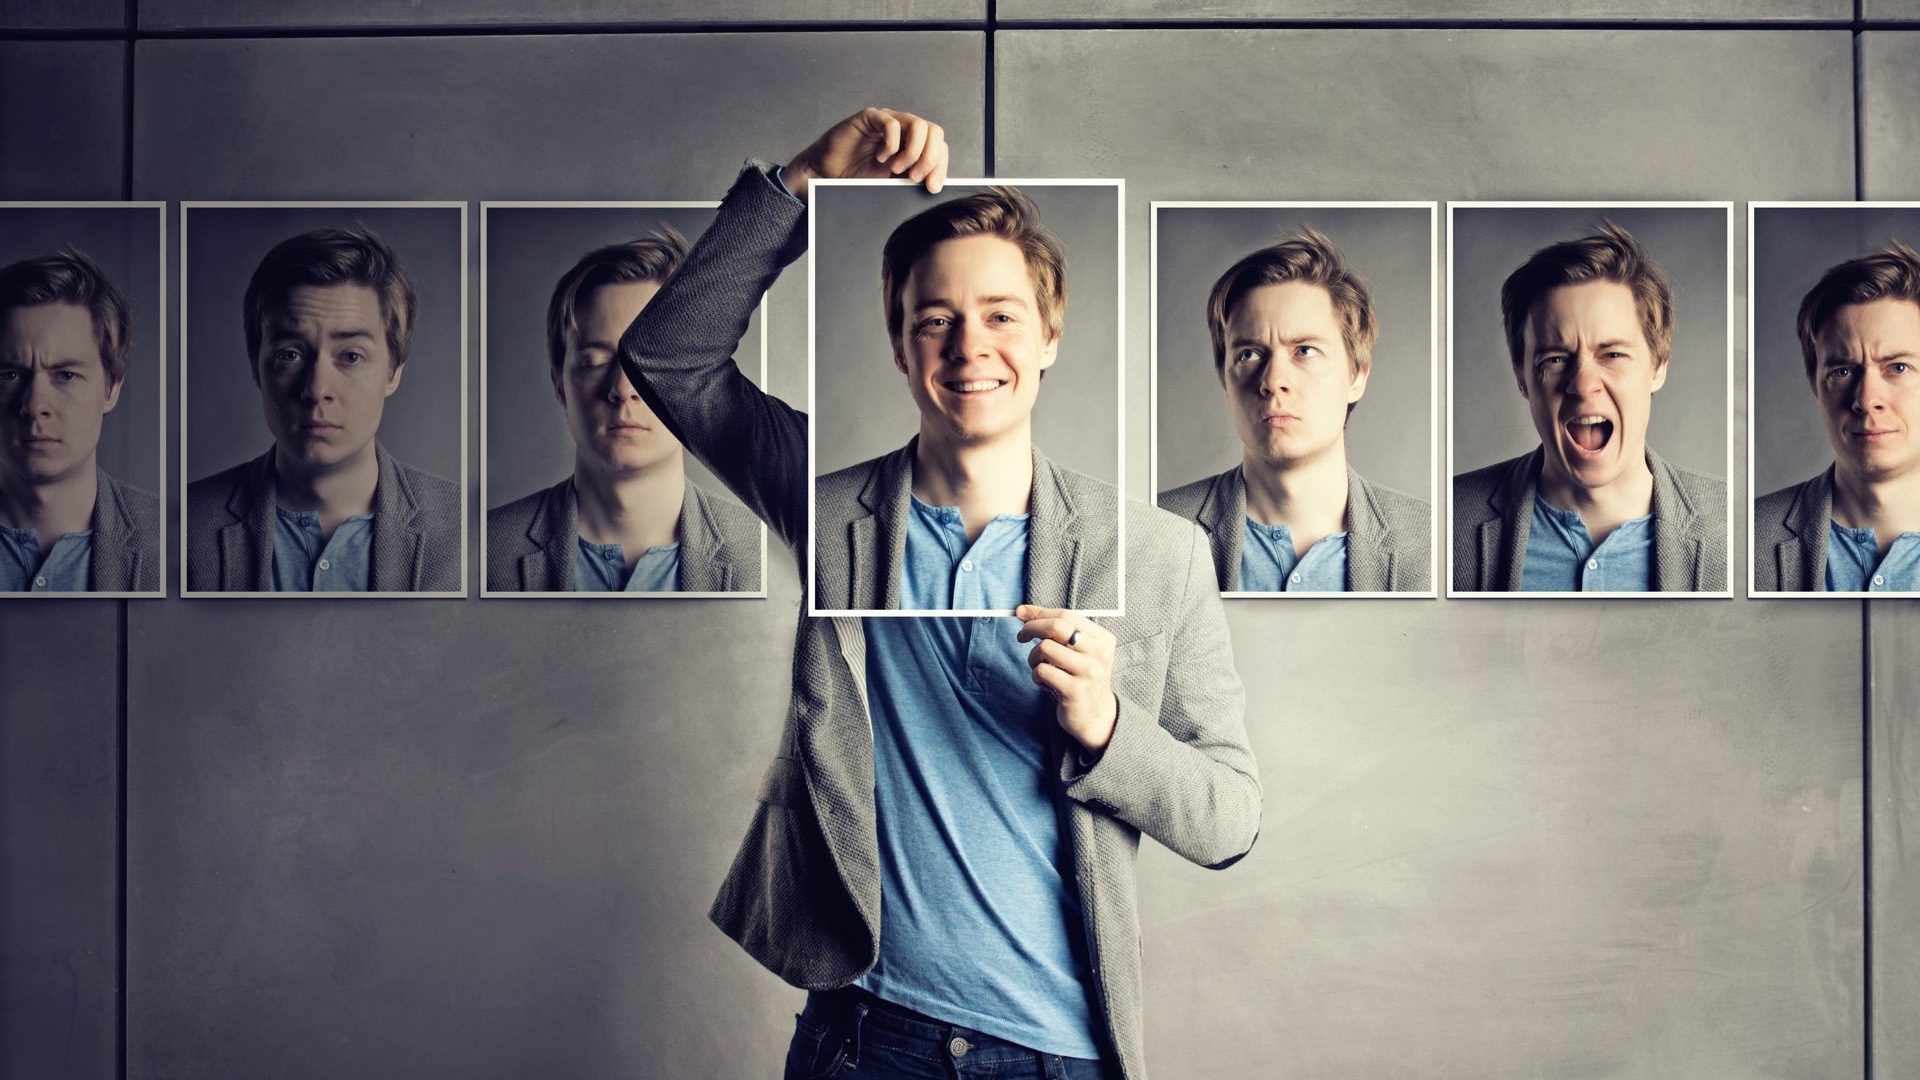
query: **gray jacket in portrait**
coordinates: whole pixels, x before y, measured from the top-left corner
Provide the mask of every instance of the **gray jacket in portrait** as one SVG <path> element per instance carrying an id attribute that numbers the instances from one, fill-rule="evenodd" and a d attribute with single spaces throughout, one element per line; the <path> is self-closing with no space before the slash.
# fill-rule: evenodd
<path id="1" fill-rule="evenodd" d="M 1831 467 L 1813 478 L 1769 494 L 1755 501 L 1752 546 L 1754 557 L 1754 591 L 1817 592 L 1826 590 L 1826 563 L 1832 508 L 1832 471 Z"/>
<path id="2" fill-rule="evenodd" d="M 578 535 L 576 490 L 570 478 L 490 511 L 487 518 L 487 590 L 492 591 L 573 592 Z M 680 542 L 679 592 L 761 591 L 762 527 L 753 514 L 733 501 L 687 483 L 678 522 Z"/>
<path id="3" fill-rule="evenodd" d="M 816 487 L 815 602 L 827 610 L 890 610 L 899 609 L 915 442 L 901 449 L 822 477 Z M 1027 603 L 1083 610 L 1116 610 L 1120 607 L 1118 493 L 1114 487 L 1049 461 L 1036 446 L 1027 563 Z"/>
<path id="4" fill-rule="evenodd" d="M 155 592 L 163 588 L 159 548 L 160 512 L 157 494 L 118 481 L 102 470 L 97 470 L 97 495 L 90 522 L 92 546 L 87 589 L 94 592 Z"/>
<path id="5" fill-rule="evenodd" d="M 1426 592 L 1432 590 L 1432 518 L 1429 503 L 1365 480 L 1349 467 L 1345 518 L 1348 535 L 1347 592 Z M 1221 591 L 1238 591 L 1246 515 L 1244 477 L 1238 464 L 1227 471 L 1159 494 L 1160 508 L 1197 523 L 1208 536 Z"/>
<path id="6" fill-rule="evenodd" d="M 1453 588 L 1457 591 L 1521 591 L 1534 497 L 1544 450 L 1537 448 L 1530 453 L 1453 478 Z M 1649 448 L 1645 456 L 1653 477 L 1653 592 L 1724 591 L 1728 589 L 1727 488 L 1725 481 L 1671 465 Z"/>
<path id="7" fill-rule="evenodd" d="M 372 592 L 459 592 L 462 588 L 462 505 L 458 484 L 399 462 L 377 443 L 378 478 L 373 496 L 370 587 Z M 187 590 L 272 592 L 275 517 L 274 450 L 270 447 L 265 454 L 188 485 L 186 503 Z"/>
<path id="8" fill-rule="evenodd" d="M 1126 617 L 1099 620 L 1118 640 L 1113 670 L 1120 715 L 1111 743 L 1094 765 L 1083 769 L 1067 735 L 1053 729 L 1049 773 L 1070 849 L 1103 1032 L 1126 1080 L 1145 1077 L 1138 907 L 1134 862 L 1141 832 L 1202 866 L 1228 866 L 1250 849 L 1259 825 L 1260 789 L 1244 730 L 1244 697 L 1206 544 L 1192 524 L 1137 503 L 1126 518 Z M 716 924 L 766 967 L 796 987 L 826 989 L 849 985 L 876 962 L 882 913 L 872 734 L 865 705 L 866 639 L 860 618 L 809 618 L 802 607 L 794 653 L 793 692 L 777 754 L 765 774 L 748 830 L 709 914 Z M 808 543 L 808 417 L 748 381 L 731 358 L 762 293 L 805 246 L 804 210 L 758 166 L 747 168 L 684 263 L 628 329 L 620 359 L 630 380 L 677 437 L 803 558 Z M 1054 578 L 1068 605 L 1086 603 L 1102 568 L 1090 565 Z M 1036 494 L 1030 553 L 1053 545 L 1048 495 Z M 874 521 L 875 554 L 830 556 L 849 567 L 849 582 L 872 571 L 882 530 L 898 527 Z M 1044 588 L 1053 573 L 1044 562 L 1028 569 Z"/>

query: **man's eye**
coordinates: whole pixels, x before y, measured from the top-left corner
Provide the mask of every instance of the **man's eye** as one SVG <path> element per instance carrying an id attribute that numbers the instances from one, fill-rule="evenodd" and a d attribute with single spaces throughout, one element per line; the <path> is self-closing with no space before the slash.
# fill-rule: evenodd
<path id="1" fill-rule="evenodd" d="M 1887 369 L 1889 374 L 1898 375 L 1902 375 L 1909 372 L 1913 369 L 1913 365 L 1904 361 L 1896 361 L 1888 365 Z"/>
<path id="2" fill-rule="evenodd" d="M 1563 363 L 1566 358 L 1562 355 L 1555 354 L 1540 357 L 1536 362 L 1537 368 L 1544 368 Z"/>
<path id="3" fill-rule="evenodd" d="M 1850 366 L 1835 365 L 1828 368 L 1825 374 L 1826 382 L 1835 383 L 1843 381 L 1851 377 L 1854 371 Z"/>
<path id="4" fill-rule="evenodd" d="M 990 321 L 1005 324 L 1011 323 L 1015 321 L 1014 317 L 1009 313 L 999 312 L 989 316 Z"/>
<path id="5" fill-rule="evenodd" d="M 1295 355 L 1303 358 L 1308 358 L 1320 355 L 1321 351 L 1317 346 L 1306 344 L 1302 344 L 1295 347 L 1294 352 Z"/>
<path id="6" fill-rule="evenodd" d="M 1260 351 L 1252 348 L 1244 348 L 1237 351 L 1234 355 L 1234 362 L 1238 364 L 1245 364 L 1258 362 L 1261 357 Z"/>
<path id="7" fill-rule="evenodd" d="M 0 371 L 0 382 L 18 382 L 22 377 L 21 372 L 17 369 L 5 369 Z"/>
<path id="8" fill-rule="evenodd" d="M 77 371 L 69 370 L 62 370 L 55 373 L 55 378 L 57 381 L 68 382 L 78 381 L 81 377 Z"/>
<path id="9" fill-rule="evenodd" d="M 949 319 L 944 316 L 932 316 L 920 321 L 916 329 L 921 332 L 931 332 L 945 329 L 949 323 Z"/>
<path id="10" fill-rule="evenodd" d="M 345 364 L 352 365 L 361 363 L 364 359 L 364 354 L 356 350 L 348 350 L 340 353 L 340 361 Z"/>
<path id="11" fill-rule="evenodd" d="M 289 365 L 299 363 L 302 357 L 300 350 L 293 348 L 284 348 L 275 351 L 272 357 L 274 364 Z"/>

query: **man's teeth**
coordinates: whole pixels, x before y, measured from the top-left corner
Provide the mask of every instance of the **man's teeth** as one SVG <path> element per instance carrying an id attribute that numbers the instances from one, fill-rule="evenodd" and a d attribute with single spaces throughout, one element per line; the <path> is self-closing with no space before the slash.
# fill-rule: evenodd
<path id="1" fill-rule="evenodd" d="M 1570 423 L 1576 425 L 1593 426 L 1608 422 L 1604 417 L 1594 416 L 1574 418 Z"/>
<path id="2" fill-rule="evenodd" d="M 1001 385 L 998 380 L 977 380 L 962 382 L 950 382 L 945 385 L 957 392 L 979 392 L 994 389 Z"/>

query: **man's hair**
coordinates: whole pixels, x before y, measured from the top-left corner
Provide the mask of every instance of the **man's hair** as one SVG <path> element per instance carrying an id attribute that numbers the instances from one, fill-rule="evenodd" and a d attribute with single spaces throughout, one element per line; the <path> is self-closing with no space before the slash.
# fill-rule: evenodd
<path id="1" fill-rule="evenodd" d="M 406 362 L 417 316 L 417 295 L 412 279 L 391 248 L 378 235 L 361 223 L 348 229 L 321 228 L 283 240 L 267 253 L 252 275 L 243 299 L 244 326 L 250 366 L 257 363 L 269 313 L 283 305 L 292 289 L 301 286 L 363 285 L 372 289 L 379 299 L 391 367 L 397 369 Z"/>
<path id="2" fill-rule="evenodd" d="M 584 255 L 557 283 L 548 306 L 546 324 L 551 373 L 559 374 L 570 344 L 578 332 L 578 310 L 594 290 L 605 285 L 644 282 L 663 282 L 677 270 L 687 255 L 687 241 L 671 226 L 661 226 L 638 238 L 598 248 Z"/>
<path id="3" fill-rule="evenodd" d="M 1223 371 L 1227 356 L 1229 323 L 1236 309 L 1255 288 L 1297 281 L 1322 287 L 1329 295 L 1337 315 L 1352 374 L 1370 369 L 1372 349 L 1378 338 L 1378 324 L 1365 281 L 1349 267 L 1338 248 L 1327 237 L 1307 225 L 1285 241 L 1257 250 L 1234 263 L 1214 284 L 1207 302 L 1207 315 L 1217 374 Z"/>
<path id="4" fill-rule="evenodd" d="M 1674 319 L 1672 296 L 1667 278 L 1634 236 L 1610 220 L 1603 220 L 1594 234 L 1542 247 L 1504 281 L 1501 292 L 1501 307 L 1511 363 L 1517 372 L 1525 358 L 1525 331 L 1531 311 L 1555 288 L 1598 281 L 1626 285 L 1633 295 L 1643 335 L 1652 352 L 1656 369 L 1670 360 Z"/>
<path id="5" fill-rule="evenodd" d="M 130 351 L 131 321 L 127 301 L 97 263 L 79 249 L 67 245 L 56 253 L 24 259 L 0 268 L 0 317 L 20 308 L 61 303 L 82 306 L 88 311 L 109 387 L 116 385 L 124 378 Z"/>
<path id="6" fill-rule="evenodd" d="M 1810 380 L 1814 378 L 1817 364 L 1817 337 L 1842 307 L 1887 299 L 1920 303 L 1920 251 L 1895 238 L 1881 248 L 1830 268 L 1804 297 L 1798 310 L 1797 329 L 1807 375 Z"/>
<path id="7" fill-rule="evenodd" d="M 889 235 L 882 252 L 882 283 L 889 339 L 898 342 L 906 317 L 902 302 L 906 281 L 916 263 L 938 243 L 951 239 L 980 235 L 995 236 L 1014 243 L 1023 253 L 1047 341 L 1057 340 L 1062 331 L 1068 300 L 1064 253 L 1058 240 L 1039 220 L 1037 208 L 1027 195 L 1013 187 L 995 186 L 978 193 L 940 203 L 903 222 Z"/>

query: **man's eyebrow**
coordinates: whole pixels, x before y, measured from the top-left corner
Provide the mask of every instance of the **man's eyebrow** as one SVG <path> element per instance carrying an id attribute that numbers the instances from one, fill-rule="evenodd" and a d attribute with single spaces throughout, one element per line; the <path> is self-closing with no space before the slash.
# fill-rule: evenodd
<path id="1" fill-rule="evenodd" d="M 617 352 L 617 344 L 599 339 L 585 339 L 575 341 L 575 350 L 600 349 L 610 352 Z"/>

